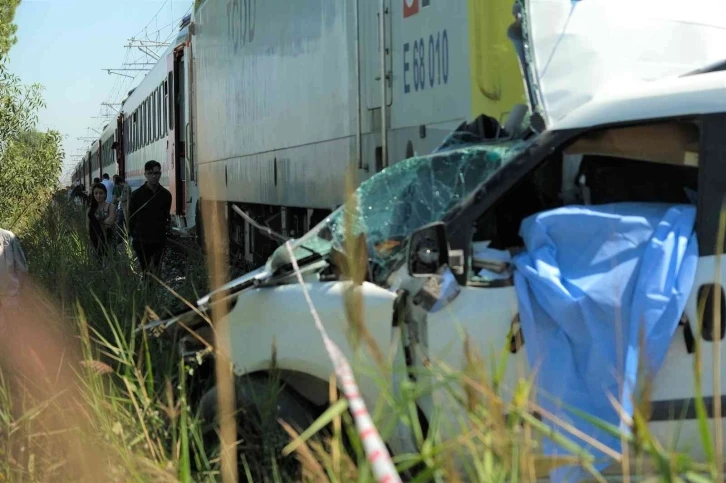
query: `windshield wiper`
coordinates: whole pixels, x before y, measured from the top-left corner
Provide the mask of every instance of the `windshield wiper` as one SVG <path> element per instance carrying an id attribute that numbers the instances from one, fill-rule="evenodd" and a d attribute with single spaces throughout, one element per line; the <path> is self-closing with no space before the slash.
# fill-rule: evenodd
<path id="1" fill-rule="evenodd" d="M 276 232 L 270 228 L 262 225 L 257 222 L 237 206 L 232 204 L 232 209 L 239 215 L 249 223 L 271 239 L 283 243 L 285 243 L 290 239 Z M 315 251 L 302 245 L 299 245 L 298 247 L 306 250 L 314 255 L 320 255 Z"/>

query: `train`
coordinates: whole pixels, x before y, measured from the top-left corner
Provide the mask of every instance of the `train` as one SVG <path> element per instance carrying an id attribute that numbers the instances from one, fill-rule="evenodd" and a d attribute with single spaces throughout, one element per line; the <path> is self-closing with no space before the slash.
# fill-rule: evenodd
<path id="1" fill-rule="evenodd" d="M 162 163 L 162 183 L 172 194 L 172 230 L 180 236 L 198 236 L 203 203 L 218 203 L 227 214 L 230 253 L 237 260 L 254 264 L 266 259 L 277 244 L 232 211 L 235 205 L 259 223 L 287 237 L 301 236 L 345 201 L 347 175 L 357 184 L 398 161 L 434 150 L 452 129 L 483 114 L 504 121 L 515 105 L 527 103 L 521 65 L 506 32 L 513 19 L 513 0 L 299 0 L 294 2 L 249 0 L 197 0 L 191 13 L 183 18 L 171 43 L 145 77 L 123 100 L 117 120 L 108 124 L 73 172 L 73 179 L 89 186 L 93 178 L 104 173 L 123 175 L 134 190 L 144 183 L 143 164 L 152 159 Z"/>

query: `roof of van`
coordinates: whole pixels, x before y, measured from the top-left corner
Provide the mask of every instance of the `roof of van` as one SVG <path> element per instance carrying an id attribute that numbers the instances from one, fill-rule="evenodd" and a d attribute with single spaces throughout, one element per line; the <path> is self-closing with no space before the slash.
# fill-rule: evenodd
<path id="1" fill-rule="evenodd" d="M 650 81 L 634 82 L 630 80 L 620 85 L 611 84 L 600 89 L 596 95 L 581 104 L 549 127 L 550 130 L 559 130 L 590 127 L 632 121 L 721 112 L 726 112 L 726 70 Z"/>

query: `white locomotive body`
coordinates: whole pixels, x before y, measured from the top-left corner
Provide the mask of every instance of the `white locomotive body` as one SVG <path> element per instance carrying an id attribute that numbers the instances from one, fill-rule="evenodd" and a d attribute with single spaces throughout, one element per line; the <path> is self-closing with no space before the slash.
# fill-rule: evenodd
<path id="1" fill-rule="evenodd" d="M 343 202 L 348 171 L 356 184 L 397 161 L 434 149 L 450 131 L 465 121 L 484 113 L 503 120 L 513 105 L 525 100 L 517 58 L 506 37 L 506 27 L 511 21 L 511 1 L 498 1 L 485 8 L 472 0 L 387 0 L 379 1 L 308 0 L 292 2 L 260 2 L 256 0 L 205 0 L 196 8 L 192 40 L 193 52 L 195 158 L 201 178 L 206 176 L 210 184 L 200 189 L 203 200 L 238 204 L 256 220 L 287 236 L 298 237 Z M 229 213 L 231 243 L 249 262 L 265 258 L 274 246 L 236 215 Z M 493 46 L 493 37 L 501 42 Z"/>

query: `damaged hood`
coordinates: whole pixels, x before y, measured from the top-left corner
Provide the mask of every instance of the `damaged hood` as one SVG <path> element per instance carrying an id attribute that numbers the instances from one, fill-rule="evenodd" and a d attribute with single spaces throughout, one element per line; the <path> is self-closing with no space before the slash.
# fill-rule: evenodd
<path id="1" fill-rule="evenodd" d="M 242 276 L 230 281 L 221 287 L 197 300 L 194 304 L 194 309 L 186 307 L 166 319 L 153 321 L 138 327 L 135 332 L 146 330 L 163 330 L 183 320 L 190 324 L 197 314 L 204 314 L 210 311 L 210 300 L 215 293 L 226 293 L 233 296 L 268 279 L 271 275 L 267 268 L 263 266 Z"/>
<path id="2" fill-rule="evenodd" d="M 726 56 L 723 47 L 726 43 L 726 2 L 718 0 L 575 0 L 520 0 L 515 5 L 515 12 L 522 12 L 519 28 L 524 44 L 519 50 L 532 108 L 542 116 L 548 128 L 556 128 L 556 124 L 574 110 L 596 98 L 603 100 L 607 94 L 640 82 L 657 80 L 684 74 L 723 60 Z"/>

